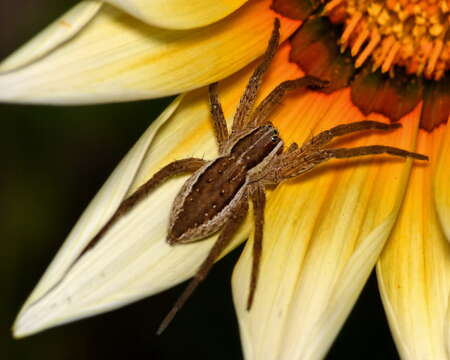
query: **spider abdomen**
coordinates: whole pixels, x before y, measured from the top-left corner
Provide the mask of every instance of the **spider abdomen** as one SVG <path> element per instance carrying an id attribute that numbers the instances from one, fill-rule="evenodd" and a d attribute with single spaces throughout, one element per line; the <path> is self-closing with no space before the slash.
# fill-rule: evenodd
<path id="1" fill-rule="evenodd" d="M 245 182 L 246 172 L 242 165 L 238 164 L 229 156 L 219 158 L 199 170 L 187 181 L 178 195 L 172 209 L 172 218 L 175 220 L 170 225 L 168 236 L 168 243 L 189 242 L 201 239 L 210 233 L 218 230 L 222 224 L 217 217 L 224 209 L 232 205 L 232 200 L 243 186 Z M 209 227 L 205 233 L 205 225 Z"/>
<path id="2" fill-rule="evenodd" d="M 264 125 L 245 133 L 236 141 L 227 154 L 219 157 L 201 168 L 188 179 L 175 199 L 172 209 L 167 240 L 170 244 L 194 242 L 210 235 L 220 229 L 243 197 L 247 196 L 246 186 L 248 182 L 248 174 L 264 162 L 273 153 L 275 148 L 279 149 L 281 141 L 272 125 Z"/>

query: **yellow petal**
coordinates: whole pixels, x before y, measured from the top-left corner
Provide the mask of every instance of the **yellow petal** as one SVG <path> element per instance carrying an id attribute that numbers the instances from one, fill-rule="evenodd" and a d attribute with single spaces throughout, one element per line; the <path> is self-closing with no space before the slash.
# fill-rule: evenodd
<path id="1" fill-rule="evenodd" d="M 177 31 L 151 27 L 108 5 L 104 5 L 97 15 L 77 35 L 58 47 L 41 59 L 15 71 L 0 75 L 0 101 L 30 103 L 51 103 L 56 104 L 114 102 L 149 98 L 175 94 L 199 87 L 223 78 L 235 72 L 259 56 L 265 49 L 276 14 L 269 9 L 270 0 L 251 1 L 230 16 L 209 26 L 191 30 Z M 295 30 L 299 22 L 283 19 L 282 35 L 284 39 Z"/>
<path id="2" fill-rule="evenodd" d="M 206 89 L 199 89 L 174 102 L 151 126 L 115 171 L 85 212 L 45 274 L 23 307 L 14 326 L 15 337 L 22 337 L 64 323 L 113 309 L 166 289 L 192 276 L 210 248 L 215 236 L 208 240 L 184 246 L 169 247 L 165 241 L 169 211 L 174 197 L 186 177 L 178 177 L 167 182 L 156 190 L 126 216 L 115 224 L 95 247 L 83 256 L 58 286 L 54 287 L 67 268 L 118 207 L 121 201 L 147 180 L 152 174 L 164 165 L 174 160 L 193 156 L 211 158 L 217 156 L 217 151 L 209 111 Z M 220 88 L 221 100 L 227 115 L 230 119 L 252 67 L 228 79 Z M 246 238 L 248 227 L 243 226 L 225 253 L 229 251 Z"/>
<path id="3" fill-rule="evenodd" d="M 174 29 L 186 29 L 199 27 L 211 24 L 223 18 L 231 13 L 244 4 L 248 0 L 219 0 L 215 1 L 205 0 L 154 0 L 150 1 L 146 0 L 106 0 L 111 4 L 116 6 L 147 23 L 155 26 Z"/>
<path id="4" fill-rule="evenodd" d="M 445 136 L 442 142 L 441 148 L 437 157 L 437 164 L 434 176 L 434 197 L 438 215 L 444 232 L 448 240 L 450 241 L 450 170 L 450 127 L 446 125 Z"/>
<path id="5" fill-rule="evenodd" d="M 37 286 L 23 307 L 14 326 L 14 335 L 19 338 L 51 327 L 113 309 L 168 288 L 192 276 L 210 248 L 212 239 L 184 246 L 168 247 L 165 241 L 169 209 L 174 197 L 185 177 L 170 180 L 154 192 L 128 215 L 114 225 L 96 246 L 86 254 L 68 274 L 64 281 L 52 289 L 67 268 L 118 207 L 121 202 L 156 171 L 164 165 L 174 160 L 193 156 L 211 158 L 216 156 L 217 152 L 209 110 L 206 88 L 194 91 L 175 101 L 151 126 L 114 172 L 83 215 Z M 220 83 L 220 99 L 228 120 L 232 118 L 241 94 L 255 63 Z M 234 241 L 224 253 L 229 251 L 245 239 L 249 231 L 248 223 L 241 228 Z M 271 72 L 264 90 L 265 94 L 280 81 L 277 72 Z M 281 53 L 287 56 L 286 45 Z M 290 69 L 296 69 L 296 65 L 291 65 Z"/>
<path id="6" fill-rule="evenodd" d="M 414 166 L 411 176 L 405 200 L 397 223 L 377 266 L 377 272 L 381 294 L 392 333 L 401 357 L 405 359 L 449 359 L 448 347 L 449 321 L 450 267 L 450 246 L 441 230 L 432 199 L 432 176 L 434 163 L 444 131 L 442 126 L 431 133 L 420 132 L 418 142 L 418 151 L 429 154 L 431 158 L 431 165 Z"/>
<path id="7" fill-rule="evenodd" d="M 0 63 L 0 72 L 6 72 L 32 63 L 45 55 L 72 38 L 97 14 L 102 5 L 101 1 L 82 1 L 66 13 L 51 24 L 45 29 L 22 47 L 17 50 L 11 55 Z"/>
<path id="8" fill-rule="evenodd" d="M 204 156 L 211 157 L 217 153 L 210 123 L 205 89 L 188 94 L 178 106 L 180 100 L 176 100 L 147 131 L 115 171 L 83 215 L 37 286 L 23 307 L 14 325 L 14 335 L 19 338 L 45 329 L 116 308 L 171 287 L 193 275 L 211 247 L 213 239 L 186 246 L 170 247 L 165 240 L 167 229 L 168 216 L 173 199 L 186 177 L 178 177 L 167 182 L 156 190 L 134 209 L 115 224 L 95 247 L 84 255 L 69 272 L 62 282 L 58 283 L 67 268 L 117 208 L 120 202 L 151 176 L 157 169 L 173 160 L 193 156 L 200 157 Z M 248 230 L 243 227 L 241 233 L 236 235 L 236 240 L 229 248 L 227 252 L 243 241 Z"/>
<path id="9" fill-rule="evenodd" d="M 251 264 L 251 241 L 247 244 L 233 275 L 233 294 L 239 320 L 243 347 L 246 360 L 259 359 L 269 360 L 320 359 L 324 357 L 354 304 L 378 257 L 393 226 L 401 204 L 412 161 L 382 156 L 344 161 L 331 161 L 297 180 L 280 185 L 272 194 L 267 203 L 264 240 L 260 279 L 251 311 L 246 310 Z M 346 123 L 360 120 L 364 118 L 349 100 L 350 95 L 348 89 L 327 96 L 312 94 L 303 97 L 293 96 L 283 102 L 283 106 L 275 117 L 275 122 L 285 139 L 301 143 L 311 135 L 340 123 Z M 414 147 L 414 140 L 418 122 L 418 112 L 416 111 L 402 121 L 404 128 L 390 133 L 372 132 L 337 141 L 335 146 L 348 146 L 375 144 L 384 144 L 410 149 Z M 279 66 L 271 76 L 280 79 L 291 76 L 291 66 Z M 381 117 L 371 115 L 372 120 Z"/>
<path id="10" fill-rule="evenodd" d="M 81 250 L 85 247 L 92 237 L 112 215 L 124 198 L 128 194 L 133 183 L 133 176 L 138 171 L 159 128 L 167 121 L 177 108 L 182 98 L 177 98 L 153 124 L 120 163 L 94 199 L 87 208 L 69 235 L 66 241 L 40 281 L 24 305 L 14 325 L 14 334 L 19 337 L 30 334 L 52 325 L 45 322 L 45 316 L 52 318 L 52 314 L 45 314 L 46 308 L 42 314 L 39 306 L 30 305 L 40 298 L 60 279 L 61 275 Z"/>

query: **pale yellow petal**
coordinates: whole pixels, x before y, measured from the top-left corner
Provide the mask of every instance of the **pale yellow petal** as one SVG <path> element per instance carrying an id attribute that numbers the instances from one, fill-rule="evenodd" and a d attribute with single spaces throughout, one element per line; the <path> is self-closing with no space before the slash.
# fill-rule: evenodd
<path id="1" fill-rule="evenodd" d="M 169 212 L 174 197 L 185 177 L 180 177 L 170 180 L 160 187 L 130 213 L 115 224 L 95 247 L 83 256 L 58 286 L 52 288 L 67 268 L 117 208 L 121 200 L 130 194 L 162 166 L 174 160 L 193 156 L 207 158 L 212 158 L 218 154 L 210 118 L 206 89 L 200 89 L 187 95 L 170 106 L 150 128 L 122 162 L 86 211 L 21 311 L 14 326 L 14 334 L 18 337 L 29 335 L 47 328 L 113 309 L 168 288 L 192 276 L 212 245 L 212 239 L 188 245 L 171 247 L 165 241 Z M 240 72 L 220 86 L 221 100 L 229 119 L 233 113 L 244 83 L 249 75 L 250 68 Z M 247 237 L 249 227 L 243 226 L 226 253 Z"/>
<path id="2" fill-rule="evenodd" d="M 239 320 L 243 347 L 246 360 L 277 360 L 320 359 L 324 357 L 345 320 L 372 270 L 394 224 L 401 204 L 412 161 L 382 156 L 346 161 L 331 161 L 299 179 L 279 186 L 269 197 L 267 204 L 264 241 L 260 279 L 251 311 L 246 310 L 251 260 L 251 241 L 247 244 L 233 275 L 233 294 Z M 364 118 L 349 100 L 350 94 L 348 89 L 329 96 L 317 95 L 293 96 L 283 102 L 283 106 L 276 116 L 275 122 L 285 139 L 301 143 L 312 134 L 331 127 L 336 124 L 357 121 Z M 351 137 L 345 141 L 338 140 L 336 146 L 349 146 L 375 144 L 383 144 L 413 149 L 418 120 L 418 110 L 402 121 L 404 128 L 390 133 L 372 132 Z M 293 68 L 284 66 L 271 76 L 280 79 L 292 76 Z"/>
<path id="3" fill-rule="evenodd" d="M 186 29 L 199 27 L 211 24 L 225 17 L 243 5 L 248 0 L 218 0 L 214 1 L 208 0 L 112 0 L 105 0 L 109 3 L 116 6 L 147 23 L 155 26 L 173 29 Z"/>
<path id="4" fill-rule="evenodd" d="M 6 72 L 29 64 L 39 59 L 66 42 L 73 38 L 82 28 L 88 24 L 101 8 L 103 2 L 87 0 L 82 1 L 62 16 L 56 20 L 26 44 L 0 63 L 0 72 Z"/>
<path id="5" fill-rule="evenodd" d="M 377 266 L 377 272 L 382 298 L 393 336 L 402 359 L 449 359 L 448 346 L 448 333 L 450 324 L 448 314 L 450 287 L 450 246 L 440 228 L 432 197 L 432 179 L 433 169 L 444 130 L 442 126 L 431 133 L 420 131 L 418 142 L 418 150 L 431 156 L 430 165 L 415 166 L 412 172 L 405 200 L 397 223 Z"/>
<path id="6" fill-rule="evenodd" d="M 63 281 L 53 288 L 66 269 L 117 207 L 120 201 L 148 179 L 157 169 L 171 161 L 191 156 L 210 157 L 216 155 L 216 148 L 209 121 L 206 91 L 200 90 L 186 96 L 177 109 L 173 105 L 153 124 L 119 167 L 80 220 L 44 276 L 20 312 L 14 326 L 15 337 L 26 336 L 45 329 L 116 308 L 171 287 L 192 276 L 212 245 L 212 239 L 187 246 L 170 247 L 165 240 L 168 222 L 168 216 L 173 199 L 186 177 L 179 177 L 166 182 L 110 229 L 96 246 L 85 255 L 70 271 Z M 244 227 L 242 233 L 235 236 L 237 240 L 228 251 L 244 239 L 246 231 Z"/>
<path id="7" fill-rule="evenodd" d="M 448 240 L 450 241 L 450 127 L 446 126 L 445 134 L 441 146 L 439 153 L 436 157 L 437 163 L 436 170 L 434 174 L 434 198 L 437 211 L 443 230 Z"/>
<path id="8" fill-rule="evenodd" d="M 62 274 L 67 267 L 101 227 L 115 211 L 123 199 L 130 191 L 133 181 L 133 175 L 137 172 L 145 157 L 157 131 L 170 117 L 180 104 L 181 96 L 169 106 L 153 124 L 120 163 L 82 215 L 64 244 L 32 293 L 24 305 L 14 326 L 15 336 L 23 336 L 49 326 L 31 320 L 36 316 L 32 306 L 30 312 L 30 305 L 45 294 L 60 278 Z"/>
<path id="9" fill-rule="evenodd" d="M 0 102 L 71 104 L 127 101 L 176 94 L 205 85 L 228 76 L 255 59 L 264 51 L 273 26 L 273 20 L 276 14 L 268 8 L 271 2 L 267 0 L 249 2 L 233 14 L 222 20 L 209 26 L 191 30 L 177 31 L 163 29 L 149 26 L 113 7 L 105 4 L 96 16 L 74 37 L 41 59 L 15 71 L 0 75 Z M 295 30 L 298 22 L 285 19 L 282 22 L 282 35 L 284 39 Z"/>

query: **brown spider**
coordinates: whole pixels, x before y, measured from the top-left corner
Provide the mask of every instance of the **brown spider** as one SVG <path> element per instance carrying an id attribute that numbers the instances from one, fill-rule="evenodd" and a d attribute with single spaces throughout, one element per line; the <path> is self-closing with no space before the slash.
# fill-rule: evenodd
<path id="1" fill-rule="evenodd" d="M 201 240 L 221 230 L 220 235 L 194 277 L 161 324 L 157 332 L 159 334 L 164 330 L 195 289 L 208 274 L 215 261 L 231 240 L 233 235 L 246 216 L 248 209 L 248 199 L 253 203 L 255 228 L 253 242 L 253 254 L 249 293 L 247 303 L 247 311 L 251 308 L 257 284 L 262 247 L 265 203 L 265 186 L 273 186 L 311 170 L 319 164 L 332 158 L 345 158 L 385 153 L 397 156 L 428 160 L 427 156 L 393 147 L 377 145 L 348 148 L 329 149 L 325 147 L 333 138 L 355 132 L 372 129 L 387 130 L 398 128 L 400 124 L 386 124 L 369 120 L 340 125 L 322 132 L 308 140 L 300 147 L 295 143 L 291 144 L 287 150 L 283 152 L 283 142 L 280 138 L 276 129 L 268 120 L 269 115 L 279 103 L 286 91 L 309 87 L 320 88 L 326 86 L 326 82 L 308 76 L 282 82 L 252 111 L 262 79 L 278 47 L 280 22 L 276 18 L 271 38 L 261 63 L 253 73 L 243 94 L 233 120 L 231 134 L 229 134 L 217 93 L 217 83 L 210 85 L 209 90 L 210 108 L 219 149 L 219 155 L 216 159 L 209 161 L 197 158 L 188 158 L 172 162 L 157 172 L 133 194 L 123 201 L 115 213 L 99 232 L 87 245 L 65 272 L 63 278 L 78 260 L 88 251 L 93 248 L 105 233 L 115 222 L 149 194 L 158 185 L 171 176 L 192 172 L 194 173 L 184 184 L 173 202 L 170 218 L 167 241 L 171 245 L 186 244 Z M 60 283 L 61 279 L 49 291 Z"/>

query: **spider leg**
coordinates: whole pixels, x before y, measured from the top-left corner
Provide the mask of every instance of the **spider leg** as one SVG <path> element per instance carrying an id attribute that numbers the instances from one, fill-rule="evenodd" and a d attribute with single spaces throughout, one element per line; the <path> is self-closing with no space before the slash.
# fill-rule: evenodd
<path id="1" fill-rule="evenodd" d="M 389 154 L 394 156 L 409 157 L 421 160 L 428 160 L 427 156 L 413 152 L 411 152 L 395 147 L 379 145 L 366 146 L 351 148 L 321 149 L 316 149 L 306 152 L 301 148 L 290 152 L 283 153 L 273 160 L 269 170 L 261 180 L 265 184 L 272 184 L 276 185 L 285 180 L 296 177 L 311 170 L 321 163 L 333 158 L 341 159 L 368 155 L 385 154 Z"/>
<path id="2" fill-rule="evenodd" d="M 145 198 L 152 190 L 170 177 L 184 173 L 194 172 L 207 163 L 207 161 L 199 158 L 187 158 L 185 159 L 177 160 L 170 163 L 158 171 L 146 182 L 139 187 L 135 192 L 122 202 L 116 211 L 110 219 L 101 229 L 93 239 L 92 239 L 78 256 L 76 261 L 89 250 L 96 245 L 96 244 L 100 239 L 117 220 L 132 209 L 135 205 Z"/>
<path id="3" fill-rule="evenodd" d="M 233 120 L 232 133 L 238 133 L 245 128 L 245 125 L 250 115 L 253 106 L 256 100 L 256 97 L 262 81 L 262 79 L 268 68 L 278 47 L 280 32 L 279 34 L 280 23 L 279 19 L 275 17 L 271 39 L 270 39 L 265 53 L 264 53 L 262 61 L 251 76 L 246 88 L 241 98 Z"/>
<path id="4" fill-rule="evenodd" d="M 181 308 L 201 282 L 205 279 L 212 267 L 215 261 L 232 239 L 232 237 L 246 216 L 248 209 L 248 202 L 247 197 L 244 197 L 241 203 L 225 225 L 218 239 L 210 251 L 207 257 L 201 265 L 194 277 L 190 282 L 187 287 L 178 299 L 170 311 L 163 320 L 156 333 L 160 335 L 167 327 L 171 322 L 176 314 Z"/>
<path id="5" fill-rule="evenodd" d="M 218 84 L 217 82 L 210 85 L 208 89 L 209 95 L 210 106 L 210 110 L 212 117 L 216 136 L 219 148 L 219 153 L 222 153 L 227 140 L 228 140 L 228 133 L 227 126 L 221 104 L 219 103 L 217 88 Z"/>
<path id="6" fill-rule="evenodd" d="M 267 119 L 274 109 L 280 104 L 281 100 L 287 91 L 295 90 L 307 87 L 312 88 L 322 88 L 326 86 L 328 82 L 319 79 L 311 76 L 307 76 L 299 78 L 285 81 L 281 83 L 274 89 L 271 92 L 257 107 L 253 113 L 251 117 L 250 123 L 252 127 L 255 127 L 261 125 L 266 122 Z"/>
<path id="7" fill-rule="evenodd" d="M 183 173 L 195 171 L 208 162 L 204 160 L 196 158 L 187 158 L 185 159 L 175 161 L 165 166 L 153 175 L 147 182 L 142 185 L 130 196 L 121 203 L 116 211 L 108 221 L 89 242 L 66 269 L 57 282 L 48 289 L 43 295 L 30 305 L 34 305 L 42 299 L 59 285 L 66 277 L 69 272 L 82 256 L 94 247 L 117 220 L 130 211 L 134 206 L 148 195 L 156 186 L 160 184 L 169 177 Z"/>
<path id="8" fill-rule="evenodd" d="M 349 134 L 355 132 L 369 130 L 380 130 L 387 131 L 401 127 L 401 123 L 394 123 L 388 124 L 380 122 L 368 120 L 363 120 L 365 121 L 360 121 L 351 123 L 338 125 L 330 129 L 324 131 L 313 137 L 307 141 L 302 145 L 302 149 L 305 151 L 308 149 L 317 148 L 315 149 L 322 147 L 330 142 L 333 138 Z"/>
<path id="9" fill-rule="evenodd" d="M 260 261 L 262 252 L 263 238 L 264 215 L 265 205 L 265 194 L 263 184 L 256 184 L 252 190 L 251 197 L 253 205 L 255 229 L 254 231 L 252 261 L 252 265 L 249 294 L 247 301 L 247 310 L 249 311 L 252 305 L 257 285 L 259 275 Z"/>
<path id="10" fill-rule="evenodd" d="M 322 150 L 320 151 L 323 153 L 329 158 L 338 158 L 338 159 L 354 157 L 377 154 L 387 154 L 395 156 L 404 157 L 409 157 L 420 160 L 429 160 L 428 156 L 413 152 L 406 151 L 406 150 L 395 147 L 379 145 L 373 145 L 369 146 L 365 146 L 350 148 L 341 148 Z"/>

